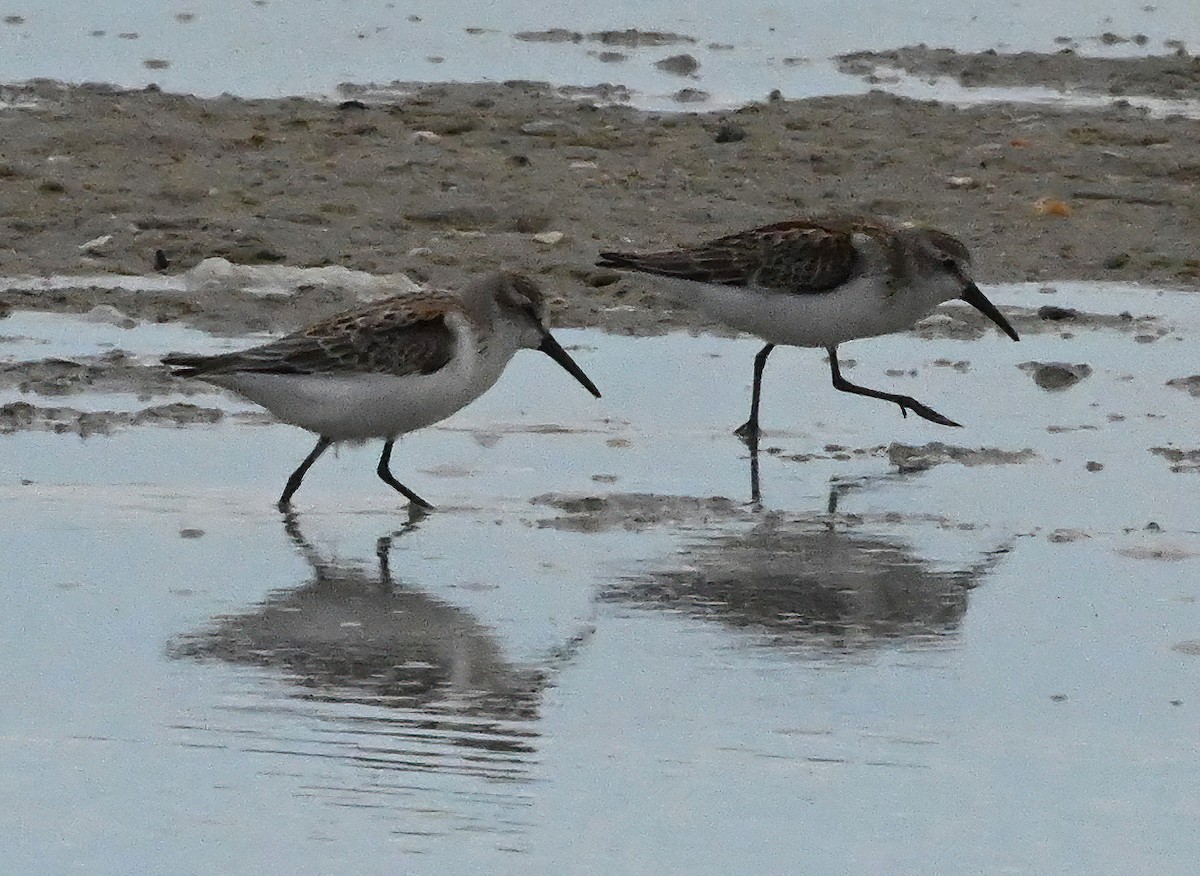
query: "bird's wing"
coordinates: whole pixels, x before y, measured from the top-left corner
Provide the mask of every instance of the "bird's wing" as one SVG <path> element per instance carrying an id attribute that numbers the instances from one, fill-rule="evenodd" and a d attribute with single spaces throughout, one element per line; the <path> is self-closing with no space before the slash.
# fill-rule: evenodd
<path id="1" fill-rule="evenodd" d="M 205 377 L 238 372 L 245 373 L 306 375 L 375 372 L 398 376 L 433 373 L 445 366 L 454 355 L 456 341 L 454 332 L 447 320 L 448 308 L 445 302 L 404 296 L 331 317 L 293 334 L 248 350 L 206 357 L 173 354 L 162 359 L 164 363 L 177 369 L 174 374 L 186 377 Z"/>
<path id="2" fill-rule="evenodd" d="M 598 266 L 630 269 L 662 276 L 732 286 L 756 285 L 793 293 L 819 293 L 835 288 L 849 278 L 858 257 L 853 238 L 855 232 L 872 233 L 865 223 L 844 222 L 840 223 L 799 220 L 778 223 L 729 235 L 688 248 L 643 254 L 603 252 Z"/>

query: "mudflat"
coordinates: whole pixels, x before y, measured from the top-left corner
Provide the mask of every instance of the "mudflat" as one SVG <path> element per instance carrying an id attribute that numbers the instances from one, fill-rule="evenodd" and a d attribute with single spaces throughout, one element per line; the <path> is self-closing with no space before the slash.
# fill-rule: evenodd
<path id="1" fill-rule="evenodd" d="M 382 91 L 346 88 L 344 101 L 209 99 L 145 90 L 37 82 L 0 88 L 1 272 L 6 275 L 153 273 L 158 249 L 168 259 L 164 274 L 187 270 L 211 255 L 246 264 L 335 265 L 381 274 L 404 273 L 421 282 L 455 282 L 469 274 L 503 265 L 537 275 L 559 295 L 557 323 L 641 334 L 699 322 L 697 316 L 669 312 L 644 280 L 593 267 L 598 249 L 670 246 L 799 215 L 863 211 L 931 224 L 961 237 L 972 251 L 979 282 L 1082 279 L 1136 281 L 1163 288 L 1200 286 L 1200 143 L 1193 118 L 1156 115 L 1122 101 L 1097 109 L 995 103 L 964 107 L 883 93 L 798 100 L 771 99 L 719 114 L 644 112 L 607 102 L 608 89 L 559 89 L 543 83 L 419 84 Z M 43 294 L 40 308 L 78 310 L 109 302 L 133 317 L 198 321 L 225 305 L 219 296 L 190 302 L 85 289 Z M 350 294 L 321 288 L 277 306 L 226 310 L 219 322 L 228 331 L 289 328 L 353 302 Z M 1035 82 L 1047 56 L 1012 55 Z M 31 307 L 30 292 L 4 291 L 0 307 Z M 898 59 L 855 57 L 857 69 Z M 1179 76 L 1172 97 L 1197 93 Z M 904 57 L 905 63 L 925 70 L 930 59 Z M 1108 73 L 1113 59 L 1091 59 Z M 1162 58 L 1125 62 L 1161 66 Z"/>

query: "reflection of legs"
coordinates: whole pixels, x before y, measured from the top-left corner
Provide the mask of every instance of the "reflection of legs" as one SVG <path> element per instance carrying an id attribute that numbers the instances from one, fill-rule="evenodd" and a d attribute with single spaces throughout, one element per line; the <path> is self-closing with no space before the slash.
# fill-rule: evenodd
<path id="1" fill-rule="evenodd" d="M 301 484 L 307 471 L 332 443 L 331 439 L 321 436 L 315 447 L 289 478 L 278 504 L 279 510 L 284 510 L 289 506 L 291 498 Z"/>
<path id="2" fill-rule="evenodd" d="M 745 439 L 757 438 L 759 431 L 759 412 L 762 376 L 767 359 L 775 346 L 773 343 L 767 343 L 755 357 L 751 409 L 749 420 L 741 426 L 735 430 L 735 434 Z"/>
<path id="3" fill-rule="evenodd" d="M 283 515 L 285 532 L 300 553 L 312 568 L 318 581 L 326 580 L 337 574 L 338 568 L 336 563 L 326 563 L 315 546 L 306 538 L 301 529 L 297 513 L 289 509 Z M 399 529 L 377 540 L 376 552 L 380 570 L 380 585 L 389 591 L 394 585 L 390 573 L 388 555 L 396 539 L 416 529 L 421 520 L 426 517 L 428 512 L 415 505 L 410 505 L 408 519 Z"/>
<path id="4" fill-rule="evenodd" d="M 313 569 L 317 581 L 325 580 L 331 573 L 331 568 L 322 558 L 315 546 L 305 537 L 300 528 L 298 516 L 294 511 L 287 509 L 283 515 L 285 531 L 299 552 Z"/>
<path id="5" fill-rule="evenodd" d="M 398 491 L 414 504 L 424 510 L 433 510 L 433 506 L 428 503 L 395 479 L 389 470 L 390 457 L 395 439 L 386 439 L 377 469 L 378 476 L 386 483 Z"/>
<path id="6" fill-rule="evenodd" d="M 380 537 L 377 541 L 376 552 L 380 570 L 380 585 L 385 588 L 390 589 L 394 586 L 390 573 L 389 554 L 395 540 L 416 529 L 421 520 L 428 514 L 427 509 L 414 503 L 409 506 L 408 519 L 402 527 L 389 535 Z"/>
<path id="7" fill-rule="evenodd" d="M 828 347 L 827 351 L 831 368 L 833 387 L 840 391 L 879 399 L 896 403 L 901 409 L 902 413 L 906 418 L 908 410 L 927 420 L 942 425 L 956 427 L 960 425 L 915 400 L 911 397 L 874 390 L 850 383 L 841 376 L 835 347 Z"/>

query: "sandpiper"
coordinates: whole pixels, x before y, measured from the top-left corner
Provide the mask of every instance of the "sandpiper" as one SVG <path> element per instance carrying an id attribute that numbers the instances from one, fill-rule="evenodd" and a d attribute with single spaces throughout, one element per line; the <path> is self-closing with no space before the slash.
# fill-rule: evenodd
<path id="1" fill-rule="evenodd" d="M 674 300 L 699 309 L 727 326 L 756 335 L 767 342 L 755 358 L 750 417 L 735 433 L 755 442 L 759 431 L 759 406 L 762 374 L 768 357 L 775 345 L 822 347 L 828 352 L 834 389 L 895 402 L 906 417 L 908 411 L 946 427 L 960 425 L 912 398 L 855 385 L 842 377 L 837 356 L 837 345 L 852 339 L 875 336 L 907 329 L 941 303 L 958 297 L 981 311 L 1015 341 L 1018 333 L 969 277 L 970 255 L 960 240 L 936 229 L 866 217 L 826 217 L 780 222 L 674 250 L 645 253 L 601 252 L 598 266 L 633 270 L 656 276 Z"/>
<path id="2" fill-rule="evenodd" d="M 394 478 L 388 465 L 396 437 L 447 418 L 491 388 L 518 349 L 536 349 L 549 355 L 596 397 L 601 393 L 548 331 L 546 303 L 541 290 L 529 277 L 512 273 L 494 273 L 476 279 L 459 290 L 433 289 L 392 297 L 333 316 L 267 344 L 242 351 L 212 356 L 169 355 L 163 359 L 176 376 L 195 377 L 234 391 L 268 409 L 281 420 L 318 434 L 318 443 L 289 478 L 278 504 L 285 510 L 309 468 L 334 442 L 385 439 L 376 474 L 422 510 L 433 507 Z"/>

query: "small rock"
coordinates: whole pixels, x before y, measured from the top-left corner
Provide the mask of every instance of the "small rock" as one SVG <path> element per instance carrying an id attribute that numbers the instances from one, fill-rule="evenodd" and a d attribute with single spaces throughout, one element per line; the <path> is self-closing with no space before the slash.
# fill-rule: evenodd
<path id="1" fill-rule="evenodd" d="M 655 63 L 656 68 L 675 75 L 684 76 L 691 76 L 699 69 L 700 65 L 696 58 L 689 54 L 679 54 L 662 59 Z"/>
<path id="2" fill-rule="evenodd" d="M 723 122 L 715 133 L 714 137 L 715 143 L 723 143 L 740 142 L 746 138 L 746 132 L 744 128 L 736 124 L 729 122 Z"/>
<path id="3" fill-rule="evenodd" d="M 102 249 L 110 243 L 113 239 L 113 235 L 108 234 L 97 237 L 78 246 L 79 250 L 86 253 L 94 253 Z"/>
<path id="4" fill-rule="evenodd" d="M 1085 466 L 1087 471 L 1092 472 L 1096 472 L 1100 471 L 1104 468 L 1103 464 L 1096 461 L 1088 461 Z"/>
<path id="5" fill-rule="evenodd" d="M 677 102 L 682 103 L 701 103 L 709 100 L 711 96 L 709 93 L 702 90 L 690 88 L 685 88 L 680 90 L 673 95 L 673 99 Z"/>
<path id="6" fill-rule="evenodd" d="M 1070 387 L 1091 375 L 1093 369 L 1088 365 L 1083 363 L 1074 365 L 1060 362 L 1044 363 L 1030 361 L 1017 365 L 1021 370 L 1030 373 L 1036 384 L 1041 388 L 1048 391 L 1056 391 L 1065 389 Z"/>
<path id="7" fill-rule="evenodd" d="M 1104 268 L 1110 270 L 1117 270 L 1126 266 L 1130 260 L 1131 256 L 1126 252 L 1119 252 L 1111 255 L 1104 259 L 1103 264 Z"/>
<path id="8" fill-rule="evenodd" d="M 206 531 L 196 528 L 184 528 L 179 531 L 180 537 L 186 539 L 196 539 L 204 536 Z"/>
<path id="9" fill-rule="evenodd" d="M 1076 309 L 1065 308 L 1058 306 L 1048 305 L 1038 308 L 1037 315 L 1040 319 L 1052 321 L 1057 321 L 1072 320 L 1078 317 L 1079 313 Z"/>
<path id="10" fill-rule="evenodd" d="M 411 136 L 412 142 L 419 144 L 437 144 L 442 141 L 442 137 L 438 134 L 432 131 L 424 130 L 414 132 Z"/>
<path id="11" fill-rule="evenodd" d="M 947 188 L 954 189 L 973 189 L 979 187 L 980 183 L 974 177 L 968 176 L 949 176 L 945 181 Z"/>
<path id="12" fill-rule="evenodd" d="M 565 233 L 558 231 L 548 231 L 532 235 L 532 238 L 535 242 L 546 245 L 551 246 L 557 245 L 565 239 Z"/>
<path id="13" fill-rule="evenodd" d="M 153 264 L 154 271 L 163 271 L 169 268 L 170 263 L 163 250 L 158 248 L 154 253 Z"/>
<path id="14" fill-rule="evenodd" d="M 82 317 L 84 321 L 95 323 L 102 323 L 115 325 L 121 328 L 128 329 L 134 328 L 137 324 L 136 320 L 123 313 L 114 306 L 106 304 L 101 304 L 95 306 Z"/>

